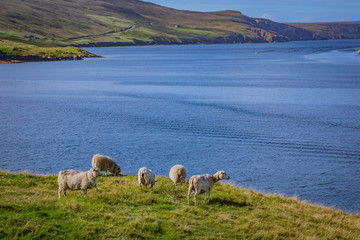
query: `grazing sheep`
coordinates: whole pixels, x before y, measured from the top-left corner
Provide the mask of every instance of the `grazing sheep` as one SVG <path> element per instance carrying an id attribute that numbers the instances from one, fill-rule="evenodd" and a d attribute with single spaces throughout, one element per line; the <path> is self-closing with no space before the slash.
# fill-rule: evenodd
<path id="1" fill-rule="evenodd" d="M 224 179 L 230 179 L 230 177 L 224 172 L 226 171 L 219 171 L 213 175 L 209 174 L 200 175 L 196 175 L 192 176 L 189 180 L 188 200 L 188 204 L 190 204 L 190 196 L 193 190 L 195 193 L 194 197 L 195 201 L 195 207 L 197 204 L 197 196 L 202 193 L 205 193 L 205 200 L 211 201 L 210 200 L 210 192 L 217 181 Z"/>
<path id="2" fill-rule="evenodd" d="M 104 156 L 99 154 L 95 154 L 92 159 L 92 166 L 93 168 L 96 167 L 100 169 L 100 171 L 109 171 L 114 175 L 117 176 L 122 175 L 121 172 L 120 166 L 115 163 L 114 160 L 107 156 Z"/>
<path id="3" fill-rule="evenodd" d="M 86 197 L 87 191 L 87 189 L 97 187 L 97 179 L 101 174 L 99 168 L 91 168 L 90 170 L 86 172 L 82 172 L 74 170 L 68 170 L 60 171 L 58 175 L 58 186 L 59 184 L 58 195 L 60 199 L 61 197 L 61 193 L 62 191 L 65 197 L 66 195 L 66 191 L 67 189 L 74 190 L 80 190 L 80 189 L 84 191 L 84 197 Z"/>
<path id="4" fill-rule="evenodd" d="M 149 184 L 151 189 L 154 186 L 155 182 L 155 174 L 149 169 L 145 167 L 143 167 L 139 169 L 138 174 L 138 181 L 141 189 L 144 185 L 145 187 L 146 188 Z"/>
<path id="5" fill-rule="evenodd" d="M 184 166 L 180 165 L 174 165 L 170 170 L 169 175 L 170 179 L 174 182 L 175 186 L 176 186 L 178 182 L 183 183 L 187 182 L 186 181 L 186 176 L 187 174 L 185 169 Z"/>

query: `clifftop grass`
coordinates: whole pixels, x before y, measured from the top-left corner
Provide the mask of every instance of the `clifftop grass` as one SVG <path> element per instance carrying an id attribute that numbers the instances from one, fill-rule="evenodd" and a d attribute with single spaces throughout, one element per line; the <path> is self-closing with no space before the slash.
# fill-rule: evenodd
<path id="1" fill-rule="evenodd" d="M 23 173 L 15 174 L 0 172 L 0 239 L 20 239 L 31 238 L 54 239 L 214 239 L 360 239 L 360 216 L 315 205 L 311 205 L 288 198 L 258 193 L 251 190 L 237 188 L 229 184 L 217 183 L 213 189 L 211 203 L 206 203 L 202 196 L 197 207 L 188 205 L 186 200 L 187 186 L 175 188 L 168 178 L 160 177 L 153 189 L 140 190 L 137 183 L 137 176 L 114 177 L 110 176 L 100 177 L 98 181 L 98 189 L 88 190 L 88 197 L 84 199 L 82 191 L 68 191 L 68 197 L 57 199 L 57 176 L 40 176 Z"/>

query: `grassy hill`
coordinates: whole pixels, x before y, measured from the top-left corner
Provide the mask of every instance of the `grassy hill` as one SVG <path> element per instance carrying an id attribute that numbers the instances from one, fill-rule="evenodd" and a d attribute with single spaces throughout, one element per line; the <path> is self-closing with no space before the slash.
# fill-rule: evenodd
<path id="1" fill-rule="evenodd" d="M 98 179 L 98 189 L 88 190 L 88 197 L 84 198 L 81 191 L 68 191 L 68 197 L 59 199 L 57 195 L 57 176 L 43 176 L 27 174 L 12 174 L 0 171 L 0 239 L 7 239 L 110 239 L 114 238 L 119 239 L 360 239 L 360 215 L 354 215 L 324 207 L 304 203 L 291 198 L 285 198 L 274 195 L 266 195 L 246 189 L 239 189 L 229 184 L 217 183 L 212 192 L 212 199 L 210 203 L 206 203 L 201 195 L 198 207 L 188 205 L 186 199 L 187 185 L 175 188 L 173 184 L 168 178 L 160 177 L 153 189 L 139 190 L 136 175 L 121 177 L 103 176 Z"/>
<path id="2" fill-rule="evenodd" d="M 237 11 L 202 12 L 184 11 L 177 10 L 137 0 L 3 0 L 0 9 L 0 39 L 12 42 L 33 45 L 37 47 L 90 46 L 109 46 L 165 44 L 245 43 L 272 42 L 335 38 L 360 38 L 359 28 L 360 22 L 343 23 L 340 27 L 334 23 L 324 24 L 288 24 L 278 23 L 265 19 L 259 19 L 248 17 Z M 19 56 L 10 55 L 1 51 L 0 60 L 18 58 Z M 57 50 L 67 52 L 66 48 Z M 0 47 L 7 43 L 2 41 Z"/>
<path id="3" fill-rule="evenodd" d="M 40 43 L 70 45 L 88 45 L 107 44 L 111 45 L 152 44 L 190 43 L 255 42 L 280 41 L 295 40 L 312 37 L 307 31 L 292 26 L 271 22 L 277 27 L 268 30 L 256 19 L 251 18 L 235 11 L 226 11 L 205 13 L 201 12 L 181 11 L 164 7 L 157 5 L 136 0 L 45 0 L 39 1 L 5 0 L 0 11 L 0 38 L 12 40 L 36 40 Z M 297 37 L 298 31 L 302 35 Z"/>

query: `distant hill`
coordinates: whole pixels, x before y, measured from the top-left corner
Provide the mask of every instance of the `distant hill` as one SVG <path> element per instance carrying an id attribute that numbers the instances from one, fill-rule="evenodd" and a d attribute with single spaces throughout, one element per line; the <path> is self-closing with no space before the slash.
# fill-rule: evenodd
<path id="1" fill-rule="evenodd" d="M 313 33 L 313 37 L 315 40 L 328 39 L 358 39 L 360 35 L 360 21 L 355 21 L 351 22 L 343 22 L 321 23 L 289 23 L 289 25 L 300 28 L 304 29 Z"/>
<path id="2" fill-rule="evenodd" d="M 90 46 L 143 45 L 166 44 L 198 44 L 221 43 L 250 43 L 277 42 L 320 39 L 360 38 L 360 22 L 336 23 L 298 23 L 286 24 L 264 19 L 251 18 L 237 11 L 202 12 L 184 11 L 177 10 L 137 0 L 2 0 L 0 10 L 0 60 L 10 62 L 14 60 L 34 61 L 43 60 L 78 59 L 95 55 L 74 49 L 62 48 L 70 45 L 79 47 Z"/>
<path id="3" fill-rule="evenodd" d="M 354 38 L 360 38 L 359 29 L 360 23 L 343 24 L 341 28 L 335 27 L 330 23 L 328 28 L 319 30 L 316 25 L 288 24 L 277 23 L 266 19 L 257 19 L 246 16 L 236 11 L 202 12 L 182 11 L 164 7 L 155 4 L 134 0 L 34 0 L 30 1 L 22 0 L 2 0 L 0 11 L 0 38 L 15 41 L 25 41 L 29 43 L 40 45 L 74 45 L 79 46 L 92 45 L 132 45 L 155 44 L 184 44 L 207 43 L 240 43 L 273 42 L 300 40 L 308 40 L 316 38 L 324 39 L 328 36 L 339 38 L 349 37 Z"/>

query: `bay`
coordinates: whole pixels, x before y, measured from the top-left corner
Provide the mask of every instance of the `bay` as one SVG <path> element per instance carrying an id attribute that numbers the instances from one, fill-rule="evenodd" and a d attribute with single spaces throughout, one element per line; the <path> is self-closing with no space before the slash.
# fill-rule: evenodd
<path id="1" fill-rule="evenodd" d="M 337 40 L 333 41 L 314 41 L 262 44 L 155 46 L 94 48 L 86 49 L 104 57 L 79 61 L 39 62 L 5 65 L 0 65 L 0 169 L 15 172 L 26 171 L 44 174 L 56 174 L 59 170 L 68 169 L 88 170 L 91 166 L 91 157 L 97 153 L 111 156 L 121 167 L 123 172 L 134 175 L 141 166 L 149 167 L 159 175 L 166 175 L 173 164 L 182 164 L 187 168 L 188 176 L 225 170 L 231 178 L 233 184 L 270 193 L 278 193 L 352 212 L 360 212 L 360 67 L 360 56 L 355 54 L 360 47 L 360 40 Z"/>

